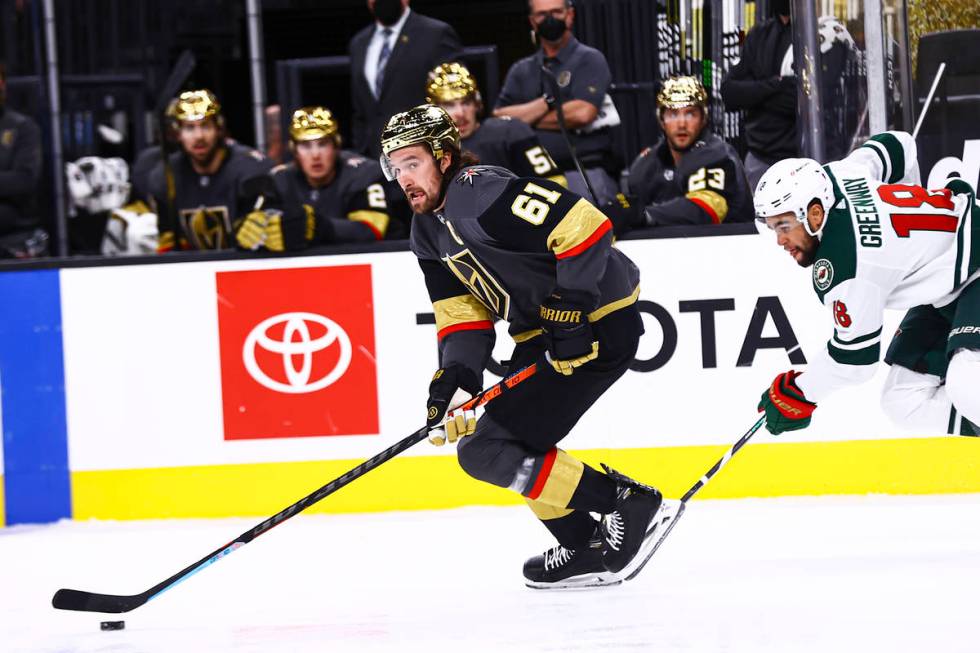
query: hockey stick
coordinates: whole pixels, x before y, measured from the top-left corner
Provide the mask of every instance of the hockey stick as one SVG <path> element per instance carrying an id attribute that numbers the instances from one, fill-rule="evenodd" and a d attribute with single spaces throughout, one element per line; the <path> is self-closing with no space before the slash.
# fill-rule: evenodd
<path id="1" fill-rule="evenodd" d="M 946 67 L 946 63 L 942 62 L 938 68 L 922 110 L 914 128 L 912 135 L 913 139 L 917 138 L 920 129 L 929 110 L 933 98 Z"/>
<path id="2" fill-rule="evenodd" d="M 179 57 L 165 83 L 154 108 L 157 118 L 160 137 L 160 144 L 165 185 L 164 193 L 165 205 L 162 209 L 168 224 L 172 224 L 174 228 L 174 249 L 179 250 L 182 230 L 176 216 L 176 210 L 175 206 L 176 194 L 174 174 L 170 160 L 171 146 L 167 136 L 168 126 L 165 111 L 170 101 L 174 97 L 190 75 L 196 65 L 195 55 L 189 50 L 184 50 Z"/>
<path id="3" fill-rule="evenodd" d="M 623 580 L 632 580 L 643 568 L 665 539 L 684 512 L 687 502 L 713 478 L 765 423 L 765 419 L 763 415 L 752 427 L 682 496 L 676 513 L 670 514 L 665 511 L 655 516 L 655 522 L 647 532 L 656 529 L 662 529 L 650 548 L 646 553 L 646 557 L 642 564 Z"/>
<path id="4" fill-rule="evenodd" d="M 137 608 L 292 517 L 423 440 L 427 438 L 428 426 L 422 428 L 274 515 L 203 558 L 140 594 L 130 595 L 109 595 L 70 589 L 58 589 L 52 600 L 52 604 L 56 609 L 110 613 L 125 613 Z M 538 371 L 536 363 L 523 368 L 494 385 L 484 390 L 455 410 L 476 408 L 482 406 L 534 375 Z"/>
<path id="5" fill-rule="evenodd" d="M 568 133 L 565 121 L 562 105 L 560 98 L 560 86 L 554 73 L 546 66 L 542 65 L 541 69 L 544 76 L 548 81 L 549 91 L 555 100 L 555 105 L 556 117 L 559 128 L 569 150 L 570 155 L 590 194 L 594 205 L 598 207 L 600 204 L 593 187 L 578 157 L 573 143 Z"/>

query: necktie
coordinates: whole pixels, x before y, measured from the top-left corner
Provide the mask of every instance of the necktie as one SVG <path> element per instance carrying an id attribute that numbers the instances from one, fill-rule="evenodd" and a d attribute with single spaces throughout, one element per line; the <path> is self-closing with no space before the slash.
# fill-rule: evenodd
<path id="1" fill-rule="evenodd" d="M 386 65 L 391 52 L 391 48 L 389 43 L 392 32 L 391 28 L 387 28 L 382 31 L 383 42 L 381 50 L 378 57 L 377 70 L 375 82 L 375 97 L 380 98 Z"/>

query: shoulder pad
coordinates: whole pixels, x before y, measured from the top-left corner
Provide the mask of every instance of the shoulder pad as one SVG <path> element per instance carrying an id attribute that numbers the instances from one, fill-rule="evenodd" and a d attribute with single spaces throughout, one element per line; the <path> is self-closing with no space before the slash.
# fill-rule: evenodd
<path id="1" fill-rule="evenodd" d="M 488 181 L 493 178 L 514 178 L 517 176 L 505 168 L 495 166 L 476 165 L 467 167 L 457 174 L 455 180 L 456 184 L 473 186 L 486 180 Z"/>
<path id="2" fill-rule="evenodd" d="M 447 188 L 446 195 L 445 213 L 456 219 L 477 218 L 504 192 L 512 180 L 516 179 L 515 175 L 506 169 L 494 166 L 482 166 L 478 165 L 464 168 Z"/>
<path id="3" fill-rule="evenodd" d="M 272 174 L 277 174 L 284 171 L 288 170 L 288 164 L 284 163 L 283 164 L 279 164 L 273 167 L 270 172 Z"/>

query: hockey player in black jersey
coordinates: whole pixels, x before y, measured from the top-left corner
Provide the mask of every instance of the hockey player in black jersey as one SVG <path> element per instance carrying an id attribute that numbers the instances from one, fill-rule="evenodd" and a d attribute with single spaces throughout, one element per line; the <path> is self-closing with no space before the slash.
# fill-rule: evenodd
<path id="1" fill-rule="evenodd" d="M 443 108 L 423 105 L 391 117 L 382 135 L 382 164 L 388 178 L 397 180 L 414 210 L 410 246 L 418 258 L 435 312 L 440 366 L 430 385 L 427 413 L 431 441 L 437 445 L 460 438 L 457 453 L 461 468 L 477 479 L 519 492 L 560 544 L 524 563 L 526 585 L 537 588 L 578 587 L 616 583 L 637 573 L 649 557 L 657 529 L 649 526 L 663 503 L 659 492 L 608 469 L 603 474 L 555 447 L 597 399 L 630 367 L 643 327 L 637 308 L 639 273 L 634 263 L 613 246 L 610 221 L 586 200 L 545 179 L 519 177 L 500 167 L 469 165 L 469 155 L 461 151 L 458 129 Z M 483 371 L 494 345 L 494 320 L 507 320 L 516 345 L 509 368 L 512 372 L 539 361 L 537 373 L 491 403 L 479 422 L 470 410 L 457 414 L 452 410 L 481 389 Z M 597 522 L 590 513 L 603 515 Z"/>
<path id="2" fill-rule="evenodd" d="M 707 129 L 707 93 L 695 77 L 675 77 L 665 81 L 657 98 L 659 122 L 664 135 L 657 144 L 642 151 L 630 167 L 627 182 L 630 195 L 643 207 L 643 220 L 639 226 L 660 226 L 748 222 L 753 220 L 752 197 L 742 164 L 733 148 Z"/>
<path id="3" fill-rule="evenodd" d="M 427 101 L 444 109 L 451 117 L 459 130 L 463 150 L 471 152 L 485 165 L 501 166 L 523 177 L 540 177 L 549 179 L 567 188 L 567 182 L 531 127 L 520 120 L 493 117 L 483 118 L 483 101 L 476 81 L 465 66 L 457 63 L 445 63 L 430 72 L 426 88 Z"/>
<path id="4" fill-rule="evenodd" d="M 276 198 L 268 205 L 271 210 L 250 213 L 236 236 L 242 248 L 253 249 L 263 246 L 271 251 L 295 251 L 314 244 L 333 243 L 372 242 L 383 239 L 388 228 L 389 218 L 383 176 L 378 162 L 341 149 L 342 144 L 338 124 L 329 110 L 318 105 L 298 109 L 292 114 L 289 130 L 289 145 L 296 161 L 275 167 L 272 173 Z"/>
<path id="5" fill-rule="evenodd" d="M 205 89 L 181 93 L 174 112 L 181 149 L 169 157 L 173 177 L 173 218 L 167 208 L 169 204 L 168 181 L 162 164 L 153 171 L 150 183 L 153 200 L 158 217 L 159 233 L 158 251 L 164 252 L 176 249 L 216 250 L 234 247 L 234 234 L 245 215 L 253 209 L 256 198 L 247 192 L 250 180 L 267 174 L 273 165 L 258 151 L 227 140 L 220 105 L 212 93 Z"/>

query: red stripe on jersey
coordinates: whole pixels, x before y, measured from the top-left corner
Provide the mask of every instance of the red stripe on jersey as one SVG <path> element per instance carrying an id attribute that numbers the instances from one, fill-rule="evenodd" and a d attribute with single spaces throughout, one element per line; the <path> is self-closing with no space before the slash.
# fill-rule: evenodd
<path id="1" fill-rule="evenodd" d="M 572 257 L 581 253 L 590 247 L 598 241 L 612 228 L 611 220 L 605 219 L 601 225 L 586 239 L 578 245 L 566 251 L 556 255 L 556 259 L 562 259 Z"/>
<path id="2" fill-rule="evenodd" d="M 384 236 L 374 225 L 366 221 L 362 221 L 361 223 L 368 227 L 374 235 L 375 239 L 379 241 L 383 240 Z"/>
<path id="3" fill-rule="evenodd" d="M 557 456 L 557 448 L 553 447 L 546 454 L 542 467 L 534 484 L 527 497 L 531 499 L 537 499 L 543 490 L 551 471 Z"/>
<path id="4" fill-rule="evenodd" d="M 494 324 L 488 320 L 486 321 L 479 321 L 460 323 L 448 326 L 439 331 L 437 335 L 438 339 L 441 340 L 448 335 L 454 332 L 461 331 L 492 329 Z"/>
<path id="5" fill-rule="evenodd" d="M 697 205 L 705 211 L 709 216 L 714 224 L 720 224 L 721 222 L 713 208 L 707 203 L 697 198 L 692 197 L 688 197 L 688 199 Z"/>

